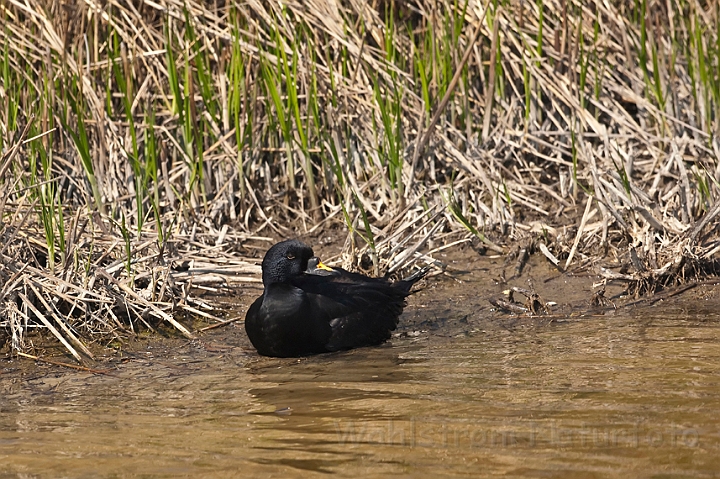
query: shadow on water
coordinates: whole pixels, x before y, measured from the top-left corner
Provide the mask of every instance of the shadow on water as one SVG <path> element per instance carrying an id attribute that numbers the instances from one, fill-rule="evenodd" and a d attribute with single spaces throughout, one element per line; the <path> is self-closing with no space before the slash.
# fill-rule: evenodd
<path id="1" fill-rule="evenodd" d="M 486 297 L 501 290 L 483 275 L 477 288 L 488 295 L 475 297 L 467 285 L 430 287 L 413 297 L 395 339 L 383 346 L 297 359 L 258 358 L 251 350 L 240 324 L 204 337 L 201 342 L 149 343 L 125 357 L 109 376 L 42 368 L 18 372 L 16 362 L 5 361 L 0 378 L 0 477 L 66 476 L 71 477 L 125 476 L 282 477 L 489 476 L 536 477 L 713 477 L 720 468 L 720 300 L 712 293 L 646 306 L 537 319 L 510 317 L 491 312 Z"/>

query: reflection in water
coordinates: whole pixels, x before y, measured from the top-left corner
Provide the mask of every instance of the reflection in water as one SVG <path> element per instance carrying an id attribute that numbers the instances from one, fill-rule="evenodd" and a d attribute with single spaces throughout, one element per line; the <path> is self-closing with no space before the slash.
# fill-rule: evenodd
<path id="1" fill-rule="evenodd" d="M 170 355 L 137 357 L 121 365 L 112 376 L 94 376 L 83 373 L 44 371 L 25 381 L 0 376 L 0 475 L 19 476 L 175 475 L 312 477 L 333 474 L 344 476 L 429 476 L 503 474 L 518 477 L 624 477 L 677 476 L 712 477 L 720 468 L 720 321 L 715 304 L 704 307 L 647 307 L 630 314 L 557 321 L 516 320 L 509 325 L 470 317 L 465 333 L 397 338 L 389 345 L 299 359 L 271 359 L 252 356 L 239 332 L 213 336 L 213 342 L 231 344 L 223 349 L 187 345 Z"/>

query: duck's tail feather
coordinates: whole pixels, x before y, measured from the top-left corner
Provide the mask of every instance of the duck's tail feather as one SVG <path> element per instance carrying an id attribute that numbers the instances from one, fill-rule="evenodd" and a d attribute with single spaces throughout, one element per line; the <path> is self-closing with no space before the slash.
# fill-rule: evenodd
<path id="1" fill-rule="evenodd" d="M 400 281 L 403 285 L 408 292 L 414 283 L 415 284 L 418 281 L 423 278 L 431 271 L 433 267 L 429 265 L 415 272 L 406 278 L 405 278 Z"/>

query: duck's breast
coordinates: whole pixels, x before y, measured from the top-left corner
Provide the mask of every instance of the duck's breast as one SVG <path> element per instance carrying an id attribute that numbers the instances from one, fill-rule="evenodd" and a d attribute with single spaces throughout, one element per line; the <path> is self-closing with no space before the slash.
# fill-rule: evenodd
<path id="1" fill-rule="evenodd" d="M 298 356 L 322 351 L 321 347 L 324 342 L 324 338 L 318 338 L 318 332 L 306 294 L 301 289 L 285 284 L 278 284 L 267 287 L 263 295 L 257 299 L 248 311 L 246 319 L 246 330 L 251 341 L 260 354 L 269 356 L 286 357 Z M 324 336 L 330 336 L 328 331 Z"/>

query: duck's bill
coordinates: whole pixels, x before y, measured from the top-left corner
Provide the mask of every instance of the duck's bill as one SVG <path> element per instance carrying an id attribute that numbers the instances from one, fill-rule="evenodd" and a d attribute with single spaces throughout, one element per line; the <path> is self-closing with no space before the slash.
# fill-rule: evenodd
<path id="1" fill-rule="evenodd" d="M 308 266 L 305 272 L 309 274 L 321 276 L 327 276 L 334 275 L 338 274 L 338 271 L 323 264 L 317 257 L 312 257 L 308 262 Z"/>

